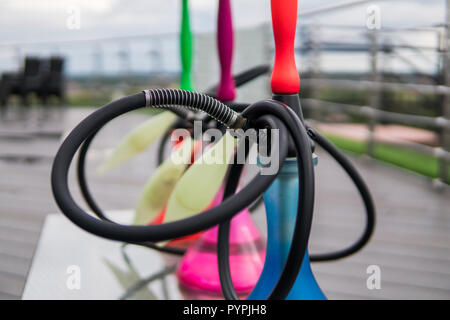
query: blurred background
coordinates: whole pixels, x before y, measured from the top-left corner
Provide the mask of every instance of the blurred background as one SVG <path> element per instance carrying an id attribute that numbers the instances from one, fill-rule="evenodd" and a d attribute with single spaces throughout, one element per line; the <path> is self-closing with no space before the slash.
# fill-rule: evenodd
<path id="1" fill-rule="evenodd" d="M 390 261 L 392 290 L 378 295 L 372 291 L 357 295 L 354 288 L 344 289 L 321 264 L 318 270 L 336 298 L 450 298 L 450 205 L 449 201 L 450 165 L 450 0 L 351 1 L 300 0 L 296 40 L 296 59 L 302 82 L 300 95 L 306 118 L 357 162 L 374 191 L 381 215 L 377 238 L 383 245 L 374 249 L 378 254 L 389 252 L 381 261 Z M 21 296 L 46 214 L 57 211 L 50 192 L 49 177 L 51 162 L 63 135 L 93 109 L 125 95 L 156 87 L 177 87 L 180 70 L 179 45 L 180 1 L 70 0 L 1 0 L 0 5 L 0 100 L 0 298 L 17 298 Z M 233 70 L 237 73 L 257 65 L 272 63 L 274 52 L 268 0 L 232 0 L 235 41 Z M 194 44 L 193 64 L 195 89 L 202 92 L 218 82 L 219 72 L 215 35 L 218 1 L 192 0 L 190 5 Z M 145 174 L 132 165 L 117 169 L 112 176 L 93 178 L 93 187 L 106 209 L 132 208 L 151 168 Z M 353 189 L 333 174 L 337 169 L 325 159 L 321 176 L 319 168 L 319 186 L 326 194 L 318 200 L 318 211 L 329 209 L 333 200 L 355 198 Z M 110 153 L 117 140 L 148 115 L 141 112 L 104 131 L 96 143 L 90 159 L 98 162 Z M 265 76 L 238 90 L 238 101 L 251 102 L 270 97 L 269 77 Z M 360 204 L 343 200 L 342 212 L 357 211 Z M 340 232 L 343 243 L 359 233 L 355 232 Z M 315 238 L 328 231 L 318 227 Z M 419 285 L 410 284 L 410 279 L 422 279 Z M 145 163 L 154 157 L 150 154 L 139 161 Z M 318 244 L 318 248 L 327 248 L 328 244 Z M 331 183 L 337 184 L 334 189 L 327 187 Z"/>

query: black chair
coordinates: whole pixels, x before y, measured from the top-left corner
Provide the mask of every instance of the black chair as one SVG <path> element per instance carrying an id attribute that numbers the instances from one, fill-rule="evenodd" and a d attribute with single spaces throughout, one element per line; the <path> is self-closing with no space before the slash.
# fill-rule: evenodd
<path id="1" fill-rule="evenodd" d="M 52 57 L 43 64 L 43 75 L 40 86 L 37 92 L 38 97 L 41 98 L 43 104 L 46 105 L 49 97 L 52 96 L 56 96 L 59 100 L 62 105 L 65 99 L 65 88 L 64 65 L 64 59 L 61 57 Z"/>
<path id="2" fill-rule="evenodd" d="M 23 105 L 28 105 L 28 95 L 31 93 L 37 93 L 41 86 L 43 76 L 41 72 L 42 63 L 41 59 L 34 57 L 26 57 L 23 70 L 17 73 L 4 73 L 2 76 L 0 88 L 0 102 L 2 106 L 7 105 L 10 95 L 14 94 L 20 96 L 22 101 Z"/>

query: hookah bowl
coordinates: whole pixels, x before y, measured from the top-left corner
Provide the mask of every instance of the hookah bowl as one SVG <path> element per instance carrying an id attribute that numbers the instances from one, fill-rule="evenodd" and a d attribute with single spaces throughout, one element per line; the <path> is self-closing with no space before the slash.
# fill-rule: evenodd
<path id="1" fill-rule="evenodd" d="M 218 233 L 218 227 L 216 226 L 202 233 L 199 238 L 188 250 L 179 263 L 176 274 L 179 280 L 181 290 L 186 299 L 223 299 L 218 270 L 217 243 Z M 265 245 L 259 231 L 253 222 L 248 209 L 244 209 L 231 220 L 230 229 L 230 266 L 233 283 L 239 296 L 244 299 L 251 291 L 257 282 L 263 268 L 265 255 Z M 223 195 L 223 188 L 217 194 L 212 204 L 214 206 L 220 203 Z"/>
<path id="2" fill-rule="evenodd" d="M 264 194 L 264 200 L 266 209 L 268 234 L 266 257 L 263 271 L 259 280 L 248 299 L 261 300 L 266 298 L 275 285 L 285 263 L 289 252 L 297 212 L 298 190 L 298 171 L 297 162 L 292 159 L 287 159 L 277 178 L 267 190 Z M 306 251 L 299 274 L 287 298 L 289 300 L 325 300 L 326 298 L 316 281 L 311 269 L 308 251 Z M 317 156 L 313 155 L 314 165 L 317 165 Z"/>

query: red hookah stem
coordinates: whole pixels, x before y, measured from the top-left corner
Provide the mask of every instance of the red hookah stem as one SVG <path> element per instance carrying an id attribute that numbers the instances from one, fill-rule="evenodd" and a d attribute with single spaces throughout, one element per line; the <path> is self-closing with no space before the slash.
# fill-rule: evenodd
<path id="1" fill-rule="evenodd" d="M 230 0 L 219 0 L 217 34 L 217 43 L 220 63 L 221 73 L 220 83 L 217 92 L 217 99 L 224 101 L 231 101 L 235 99 L 236 93 L 235 83 L 232 74 L 233 41 L 233 31 L 231 5 Z"/>
<path id="2" fill-rule="evenodd" d="M 297 94 L 300 88 L 300 77 L 296 66 L 294 46 L 297 20 L 297 0 L 271 0 L 271 7 L 273 31 L 275 43 L 275 60 L 271 80 L 271 89 L 274 94 Z"/>

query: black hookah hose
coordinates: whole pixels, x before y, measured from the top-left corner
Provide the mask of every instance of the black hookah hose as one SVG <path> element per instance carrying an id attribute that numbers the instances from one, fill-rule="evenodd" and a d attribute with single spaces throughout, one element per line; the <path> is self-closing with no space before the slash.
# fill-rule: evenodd
<path id="1" fill-rule="evenodd" d="M 332 156 L 335 160 L 345 171 L 355 185 L 362 199 L 365 209 L 366 221 L 364 230 L 360 237 L 351 245 L 344 249 L 332 252 L 320 254 L 310 254 L 310 260 L 314 262 L 320 262 L 334 260 L 343 258 L 353 254 L 365 246 L 369 241 L 375 229 L 376 215 L 376 211 L 373 199 L 367 186 L 363 179 L 350 160 L 329 141 L 314 129 L 306 126 L 308 135 L 328 153 Z"/>
<path id="2" fill-rule="evenodd" d="M 77 167 L 77 177 L 79 186 L 83 197 L 91 210 L 101 219 L 106 221 L 113 222 L 103 212 L 95 201 L 89 189 L 85 172 L 85 165 L 87 152 L 92 141 L 101 129 L 100 127 L 85 141 L 80 149 Z M 169 128 L 163 136 L 159 143 L 157 155 L 157 164 L 160 165 L 164 160 L 164 148 L 169 138 L 169 135 L 172 130 L 176 128 L 186 128 L 188 123 L 194 119 L 190 119 L 190 113 L 181 107 L 171 106 L 170 110 L 179 117 L 176 123 Z M 237 88 L 267 73 L 270 69 L 270 65 L 258 65 L 233 76 Z M 176 248 L 167 250 L 152 244 L 148 244 L 148 246 L 160 251 L 177 254 L 184 254 L 185 250 Z M 228 104 L 234 111 L 241 112 L 250 104 L 237 103 L 232 102 Z M 217 91 L 217 85 L 207 91 L 209 92 L 213 92 Z M 215 97 L 213 93 L 207 93 L 208 96 Z M 210 119 L 204 119 L 205 122 Z"/>
<path id="3" fill-rule="evenodd" d="M 68 173 L 72 159 L 80 146 L 89 136 L 108 122 L 124 113 L 146 106 L 159 107 L 166 105 L 180 105 L 204 111 L 230 128 L 243 128 L 246 119 L 215 99 L 196 93 L 179 90 L 158 89 L 130 96 L 111 103 L 93 113 L 75 127 L 62 144 L 56 155 L 52 170 L 52 189 L 57 203 L 63 213 L 74 223 L 85 230 L 102 237 L 118 241 L 138 243 L 164 241 L 198 232 L 229 220 L 252 202 L 271 185 L 277 175 L 257 174 L 247 186 L 226 199 L 219 205 L 192 217 L 160 225 L 138 226 L 127 226 L 100 220 L 91 216 L 77 205 L 71 195 L 68 185 Z M 250 106 L 244 113 L 250 128 L 257 117 L 270 115 L 280 120 L 286 128 L 285 132 L 291 136 L 296 149 L 300 183 L 306 187 L 299 189 L 298 218 L 295 225 L 293 240 L 287 262 L 279 279 L 268 299 L 284 299 L 296 279 L 307 246 L 312 217 L 314 197 L 314 168 L 311 155 L 309 139 L 305 128 L 298 118 L 293 118 L 287 107 L 275 101 L 267 100 Z M 287 155 L 287 143 L 281 143 L 280 148 L 280 166 Z M 284 127 L 279 127 L 281 133 Z"/>
<path id="4" fill-rule="evenodd" d="M 142 107 L 144 103 L 142 93 L 113 102 L 90 116 L 76 127 L 63 143 L 56 157 L 52 172 L 52 186 L 56 201 L 65 215 L 78 225 L 86 230 L 103 237 L 142 245 L 153 246 L 148 241 L 161 241 L 194 233 L 219 223 L 229 221 L 231 217 L 257 198 L 258 194 L 265 191 L 276 176 L 265 176 L 257 175 L 252 181 L 253 190 L 247 186 L 236 195 L 230 196 L 235 190 L 236 183 L 239 179 L 239 165 L 232 166 L 226 186 L 226 198 L 222 204 L 199 215 L 179 221 L 157 226 L 123 226 L 108 221 L 102 222 L 90 216 L 75 204 L 71 196 L 67 183 L 67 173 L 72 158 L 79 147 L 86 140 L 86 150 L 95 133 L 110 120 L 126 112 Z M 271 115 L 286 125 L 293 140 L 298 155 L 299 176 L 300 184 L 306 187 L 299 190 L 299 212 L 304 210 L 303 223 L 296 221 L 292 247 L 283 272 L 269 299 L 280 299 L 288 293 L 295 279 L 302 262 L 310 231 L 314 196 L 314 185 L 313 166 L 305 170 L 309 161 L 301 161 L 302 157 L 311 160 L 306 150 L 310 150 L 308 135 L 320 144 L 341 164 L 357 185 L 367 207 L 371 204 L 371 198 L 366 186 L 349 161 L 330 143 L 311 128 L 305 128 L 300 120 L 291 109 L 275 101 L 269 100 L 250 105 L 243 113 L 249 120 L 261 117 L 254 124 L 264 120 L 274 128 L 274 122 L 267 119 Z M 205 111 L 230 127 L 240 128 L 243 123 L 243 118 L 218 101 L 200 94 L 186 92 L 181 90 L 158 90 L 146 91 L 144 104 L 171 110 L 171 106 L 162 106 L 162 104 L 182 104 Z M 349 254 L 362 246 L 353 245 L 339 253 L 327 254 L 318 256 L 317 261 L 322 261 Z M 373 229 L 374 216 L 359 242 L 366 242 L 372 233 L 367 230 Z M 280 158 L 283 163 L 287 153 L 287 143 L 281 143 L 280 148 Z M 228 261 L 228 255 L 224 260 L 224 254 L 219 252 L 219 261 Z M 227 289 L 226 280 L 222 272 L 221 279 Z M 228 242 L 221 240 L 218 245 L 223 250 L 223 244 Z M 216 213 L 215 217 L 207 217 L 206 213 Z M 219 236 L 223 238 L 223 225 Z M 227 294 L 227 298 L 233 298 L 231 294 Z M 297 274 L 291 271 L 297 269 Z M 227 284 L 232 287 L 232 282 Z"/>
<path id="5" fill-rule="evenodd" d="M 77 165 L 77 177 L 79 188 L 84 199 L 88 206 L 97 217 L 107 222 L 115 223 L 114 221 L 108 218 L 93 197 L 88 184 L 86 174 L 86 161 L 87 153 L 92 142 L 102 128 L 99 128 L 84 141 L 79 151 Z M 182 127 L 187 128 L 189 127 L 188 122 L 189 122 L 190 114 L 179 107 L 177 108 L 170 108 L 169 110 L 176 114 L 179 118 L 165 133 L 159 143 L 157 155 L 157 162 L 159 166 L 164 160 L 164 148 L 170 136 L 170 133 L 173 129 Z M 152 242 L 136 243 L 127 242 L 127 243 L 141 246 L 153 249 L 160 252 L 177 255 L 184 255 L 187 250 L 183 248 L 173 247 L 169 245 L 160 246 Z M 262 203 L 262 196 L 249 206 L 249 210 L 253 211 L 258 205 Z M 237 109 L 242 110 L 250 104 L 236 104 L 241 106 Z"/>
<path id="6" fill-rule="evenodd" d="M 84 142 L 79 151 L 77 166 L 77 178 L 79 187 L 82 195 L 88 206 L 96 216 L 103 220 L 113 223 L 115 222 L 109 219 L 94 199 L 88 185 L 86 174 L 86 159 L 88 150 L 93 140 L 101 129 L 100 127 Z M 190 113 L 180 107 L 176 107 L 172 106 L 169 110 L 176 114 L 179 118 L 176 123 L 171 126 L 161 138 L 158 146 L 157 159 L 158 167 L 164 160 L 164 150 L 169 138 L 170 133 L 173 129 L 182 127 L 187 128 L 187 122 L 194 120 L 190 118 Z M 235 85 L 238 87 L 247 83 L 262 75 L 266 74 L 271 68 L 267 65 L 259 65 L 234 76 Z M 131 243 L 150 248 L 162 252 L 177 255 L 185 255 L 186 249 L 174 247 L 169 245 L 161 246 L 151 242 L 144 243 Z M 231 102 L 226 104 L 234 111 L 241 112 L 250 104 L 244 103 L 239 103 Z M 262 204 L 262 195 L 249 206 L 250 212 L 253 212 L 258 206 Z M 212 119 L 209 115 L 202 121 L 206 124 Z M 216 91 L 216 87 L 214 87 L 207 92 Z M 214 97 L 213 93 L 208 93 L 209 96 Z"/>
<path id="7" fill-rule="evenodd" d="M 78 207 L 72 198 L 67 183 L 67 172 L 73 157 L 80 146 L 90 135 L 109 121 L 125 113 L 148 105 L 159 107 L 161 102 L 168 104 L 182 104 L 188 106 L 198 106 L 232 127 L 243 120 L 241 116 L 235 113 L 216 100 L 197 93 L 186 92 L 181 90 L 151 90 L 145 95 L 141 93 L 118 100 L 94 112 L 83 121 L 70 133 L 61 146 L 56 156 L 52 172 L 52 186 L 58 204 L 66 215 L 76 224 L 103 237 L 121 241 L 141 242 L 150 241 L 164 241 L 173 238 L 187 235 L 218 223 L 225 215 L 225 220 L 234 213 L 223 212 L 224 206 L 213 208 L 207 212 L 218 212 L 217 216 L 202 214 L 200 219 L 187 218 L 183 223 L 173 222 L 155 226 L 124 226 L 107 222 L 102 222 L 92 217 Z M 254 199 L 259 193 L 254 188 L 244 188 L 247 192 L 241 192 L 247 196 L 238 194 L 234 200 L 229 203 L 231 210 L 244 208 L 246 204 Z M 260 175 L 254 178 L 256 182 L 260 182 L 264 185 L 268 184 L 274 179 Z M 178 232 L 177 228 L 186 225 L 192 226 L 192 230 Z"/>
<path id="8" fill-rule="evenodd" d="M 105 221 L 116 223 L 108 217 L 100 207 L 93 197 L 88 184 L 86 174 L 86 161 L 87 153 L 92 142 L 102 128 L 99 128 L 85 140 L 79 151 L 77 165 L 77 177 L 79 188 L 84 199 L 88 206 L 97 217 Z M 176 128 L 188 128 L 191 120 L 190 113 L 180 107 L 172 107 L 168 109 L 179 117 L 177 121 L 171 126 L 163 136 L 158 147 L 158 166 L 164 161 L 164 148 L 169 138 L 171 131 Z M 135 243 L 137 242 L 127 242 L 124 244 L 133 244 L 153 249 L 160 252 L 177 255 L 184 255 L 187 249 L 175 247 L 168 245 L 161 246 L 151 242 Z M 261 197 L 249 207 L 253 207 L 263 198 Z M 254 76 L 256 74 L 249 73 Z M 246 80 L 248 81 L 252 79 L 251 78 Z M 261 69 L 261 66 L 257 71 Z"/>
<path id="9" fill-rule="evenodd" d="M 354 183 L 364 203 L 366 216 L 366 224 L 363 234 L 351 245 L 344 249 L 332 252 L 320 254 L 310 254 L 310 260 L 314 262 L 320 262 L 334 260 L 343 258 L 353 254 L 365 246 L 370 239 L 375 227 L 375 208 L 374 203 L 368 188 L 361 176 L 353 165 L 334 145 L 312 128 L 306 127 L 309 137 L 315 141 L 337 161 L 345 171 Z M 238 300 L 239 298 L 237 294 L 232 281 L 229 260 L 229 244 L 230 220 L 219 225 L 218 236 L 218 243 L 217 250 L 219 275 L 222 291 L 226 300 Z M 224 192 L 224 200 L 232 195 L 236 190 L 242 169 L 242 165 L 234 165 L 230 172 L 229 179 Z M 289 256 L 286 264 L 286 266 L 289 262 Z M 274 121 L 273 118 L 267 121 Z M 301 260 L 303 257 L 297 257 Z"/>
<path id="10" fill-rule="evenodd" d="M 365 224 L 363 232 L 356 241 L 344 249 L 326 253 L 316 254 L 310 254 L 310 260 L 313 262 L 321 262 L 335 260 L 347 257 L 362 249 L 369 241 L 375 229 L 376 217 L 376 211 L 373 199 L 370 193 L 369 189 L 358 171 L 348 158 L 340 151 L 328 140 L 314 129 L 306 125 L 308 136 L 325 150 L 344 170 L 356 187 L 364 204 Z M 233 103 L 228 105 L 234 110 L 239 112 L 244 110 L 250 105 L 245 103 Z M 258 206 L 262 204 L 262 195 L 253 205 L 253 210 Z M 227 228 L 226 224 L 222 227 L 222 231 L 225 233 Z M 224 242 L 220 242 L 225 246 L 228 246 L 228 241 Z M 222 267 L 225 271 L 228 266 L 222 265 Z M 223 247 L 222 250 L 228 250 L 227 248 Z M 229 257 L 224 254 L 223 256 Z"/>
<path id="11" fill-rule="evenodd" d="M 366 219 L 364 230 L 361 236 L 347 248 L 327 253 L 317 254 L 310 254 L 310 260 L 313 262 L 321 262 L 335 260 L 347 257 L 355 253 L 364 247 L 370 239 L 375 227 L 375 206 L 367 186 L 358 172 L 351 162 L 330 142 L 311 127 L 307 127 L 307 132 L 311 139 L 316 142 L 339 163 L 354 183 L 363 201 Z M 77 166 L 77 176 L 81 192 L 90 209 L 101 219 L 112 222 L 104 213 L 100 208 L 94 199 L 89 189 L 86 178 L 85 171 L 86 153 L 93 139 L 99 130 L 98 130 L 85 141 L 80 149 Z M 164 157 L 164 147 L 169 137 L 169 133 L 173 128 L 182 126 L 186 127 L 186 120 L 182 120 L 182 117 L 187 118 L 187 113 L 178 112 L 177 114 L 181 119 L 163 135 L 158 150 L 158 164 L 162 164 Z M 178 255 L 183 255 L 186 251 L 186 249 L 168 246 L 160 246 L 150 242 L 144 243 L 133 243 L 133 244 L 147 247 L 161 252 Z M 247 103 L 229 103 L 228 106 L 236 111 L 242 111 L 250 105 Z M 262 204 L 262 195 L 248 207 L 252 213 L 258 206 Z M 221 229 L 226 233 L 226 225 Z M 226 268 L 223 264 L 221 269 L 226 270 Z"/>

